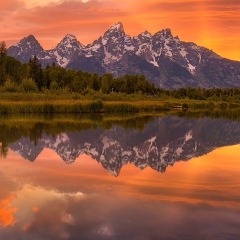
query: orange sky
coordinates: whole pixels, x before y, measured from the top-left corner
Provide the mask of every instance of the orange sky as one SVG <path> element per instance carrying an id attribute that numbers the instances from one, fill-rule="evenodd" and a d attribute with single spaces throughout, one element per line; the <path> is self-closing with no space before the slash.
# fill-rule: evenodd
<path id="1" fill-rule="evenodd" d="M 32 34 L 37 38 L 40 43 L 45 49 L 49 49 L 57 44 L 66 34 L 71 33 L 77 36 L 78 40 L 84 44 L 90 44 L 101 35 L 112 25 L 120 21 L 123 23 L 126 33 L 133 36 L 147 30 L 153 34 L 165 28 L 171 28 L 173 35 L 178 35 L 182 41 L 191 41 L 213 50 L 221 56 L 240 61 L 240 0 L 167 0 L 123 0 L 119 1 L 111 0 L 7 0 L 1 0 L 0 17 L 0 41 L 5 41 L 9 47 L 22 38 Z"/>

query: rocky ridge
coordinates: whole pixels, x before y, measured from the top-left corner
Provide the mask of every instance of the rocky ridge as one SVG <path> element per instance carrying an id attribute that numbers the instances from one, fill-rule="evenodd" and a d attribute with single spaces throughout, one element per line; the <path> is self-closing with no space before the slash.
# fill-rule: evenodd
<path id="1" fill-rule="evenodd" d="M 19 41 L 17 44 L 8 49 L 8 54 L 18 59 L 22 62 L 27 62 L 35 55 L 38 57 L 44 66 L 54 63 L 65 68 L 74 68 L 77 70 L 87 71 L 91 73 L 96 72 L 101 75 L 108 72 L 112 73 L 116 77 L 121 77 L 127 74 L 144 74 L 150 82 L 154 82 L 157 86 L 172 89 L 189 86 L 194 87 L 203 87 L 207 88 L 216 87 L 240 87 L 240 62 L 226 59 L 206 48 L 198 46 L 194 43 L 181 41 L 178 36 L 173 36 L 170 29 L 164 29 L 158 32 L 153 35 L 146 31 L 133 38 L 125 33 L 123 25 L 120 22 L 110 27 L 100 38 L 91 44 L 85 46 L 78 41 L 76 37 L 70 34 L 66 35 L 57 46 L 49 50 L 44 50 L 38 42 L 32 35 Z"/>

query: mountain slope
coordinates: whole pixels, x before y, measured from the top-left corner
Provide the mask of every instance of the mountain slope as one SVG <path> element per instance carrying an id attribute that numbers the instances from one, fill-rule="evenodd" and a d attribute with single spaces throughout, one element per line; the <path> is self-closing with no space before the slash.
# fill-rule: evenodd
<path id="1" fill-rule="evenodd" d="M 107 72 L 111 73 L 116 77 L 121 77 L 127 74 L 144 74 L 150 82 L 154 82 L 157 86 L 172 89 L 189 86 L 210 88 L 215 87 L 240 87 L 240 62 L 226 59 L 207 49 L 190 42 L 183 42 L 177 37 L 173 36 L 170 29 L 164 29 L 158 32 L 153 35 L 146 31 L 133 38 L 125 33 L 123 25 L 119 22 L 111 27 L 97 40 L 86 46 L 82 45 L 73 35 L 69 34 L 53 49 L 45 51 L 32 35 L 24 39 L 14 46 L 9 48 L 8 54 L 18 59 L 22 62 L 26 62 L 35 55 L 40 59 L 44 66 L 52 62 L 56 63 L 63 67 L 86 71 L 91 73 L 96 72 L 101 75 Z"/>

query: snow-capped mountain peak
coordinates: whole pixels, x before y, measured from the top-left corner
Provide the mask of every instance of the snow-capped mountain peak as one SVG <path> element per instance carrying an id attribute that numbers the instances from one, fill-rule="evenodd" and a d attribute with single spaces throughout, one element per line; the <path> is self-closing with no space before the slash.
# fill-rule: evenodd
<path id="1" fill-rule="evenodd" d="M 60 42 L 56 47 L 52 48 L 49 52 L 50 56 L 55 57 L 57 61 L 58 65 L 63 66 L 61 67 L 66 67 L 73 57 L 77 55 L 84 47 L 84 45 L 79 42 L 75 36 L 71 34 L 67 34 Z"/>
<path id="2" fill-rule="evenodd" d="M 152 38 L 152 34 L 146 30 L 147 31 L 144 31 L 141 35 L 142 37 L 147 38 Z"/>
<path id="3" fill-rule="evenodd" d="M 171 32 L 171 29 L 167 28 L 165 29 L 164 29 L 156 33 L 156 35 L 162 39 L 173 39 L 173 36 Z"/>
<path id="4" fill-rule="evenodd" d="M 76 37 L 77 36 L 75 36 L 71 34 L 67 34 L 60 42 L 57 46 L 58 47 L 62 46 L 70 48 L 75 48 L 73 47 L 80 49 L 84 48 L 84 45 L 79 42 Z"/>
<path id="5" fill-rule="evenodd" d="M 91 44 L 85 46 L 79 42 L 75 36 L 71 34 L 67 34 L 60 42 L 57 46 L 46 52 L 32 35 L 23 39 L 17 44 L 9 48 L 8 54 L 18 59 L 22 62 L 27 62 L 35 55 L 39 58 L 45 68 L 47 64 L 51 65 L 53 62 L 60 66 L 85 71 L 92 73 L 97 72 L 100 76 L 107 72 L 111 73 L 116 77 L 121 77 L 126 74 L 144 74 L 149 81 L 157 86 L 172 89 L 189 86 L 194 87 L 203 87 L 207 88 L 216 87 L 240 87 L 240 63 L 235 61 L 228 60 L 223 58 L 206 48 L 198 46 L 191 42 L 184 42 L 180 40 L 178 36 L 174 37 L 170 29 L 166 28 L 152 35 L 150 32 L 146 31 L 138 35 L 133 37 L 125 33 L 122 23 L 118 22 L 112 26 L 100 37 Z"/>
<path id="6" fill-rule="evenodd" d="M 103 60 L 103 64 L 106 65 L 112 64 L 117 61 L 120 60 L 123 55 L 125 50 L 126 50 L 130 44 L 129 43 L 129 38 L 125 39 L 126 36 L 122 23 L 119 22 L 108 29 L 103 35 L 101 44 L 104 46 L 103 49 L 103 55 L 104 53 Z M 131 45 L 129 49 L 132 49 Z M 126 49 L 125 49 L 125 45 L 126 45 Z"/>
<path id="7" fill-rule="evenodd" d="M 119 22 L 115 24 L 109 28 L 109 31 L 124 31 L 123 24 L 120 22 Z"/>
<path id="8" fill-rule="evenodd" d="M 70 34 L 67 34 L 64 38 L 65 40 L 65 38 L 73 40 L 77 40 L 76 36 L 72 34 L 68 33 Z"/>
<path id="9" fill-rule="evenodd" d="M 44 51 L 40 44 L 39 43 L 33 35 L 29 35 L 29 36 L 24 38 L 18 42 L 18 43 L 13 46 L 16 47 L 17 47 L 23 51 L 18 52 L 20 53 L 19 54 L 22 52 L 27 51 L 31 49 L 32 51 L 36 50 L 37 51 Z"/>
<path id="10" fill-rule="evenodd" d="M 24 38 L 17 43 L 17 44 L 13 46 L 8 49 L 8 54 L 11 56 L 15 57 L 22 62 L 29 62 L 29 59 L 34 57 L 36 55 L 39 59 L 44 65 L 51 64 L 54 62 L 56 62 L 56 60 L 50 56 L 49 56 L 48 52 L 43 49 L 43 48 L 36 39 L 33 35 L 29 35 L 29 36 Z"/>
<path id="11" fill-rule="evenodd" d="M 103 38 L 103 45 L 107 45 L 106 44 L 108 40 L 108 39 L 112 38 L 116 39 L 124 37 L 125 35 L 124 29 L 122 23 L 120 23 L 120 22 L 112 26 L 104 33 Z"/>

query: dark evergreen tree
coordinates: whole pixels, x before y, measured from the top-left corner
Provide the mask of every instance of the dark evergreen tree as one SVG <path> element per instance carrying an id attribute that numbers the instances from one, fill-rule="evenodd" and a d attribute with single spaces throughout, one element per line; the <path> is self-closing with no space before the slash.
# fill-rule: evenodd
<path id="1" fill-rule="evenodd" d="M 30 77 L 34 80 L 37 85 L 39 90 L 40 90 L 46 85 L 44 84 L 43 71 L 42 66 L 40 61 L 35 55 L 33 59 L 30 59 L 29 63 L 30 71 Z"/>
<path id="2" fill-rule="evenodd" d="M 7 51 L 5 42 L 1 42 L 0 45 L 0 85 L 3 85 L 6 80 L 6 55 Z"/>
<path id="3" fill-rule="evenodd" d="M 4 41 L 0 43 L 0 58 L 2 58 L 6 57 L 7 53 L 7 49 L 6 44 Z"/>

